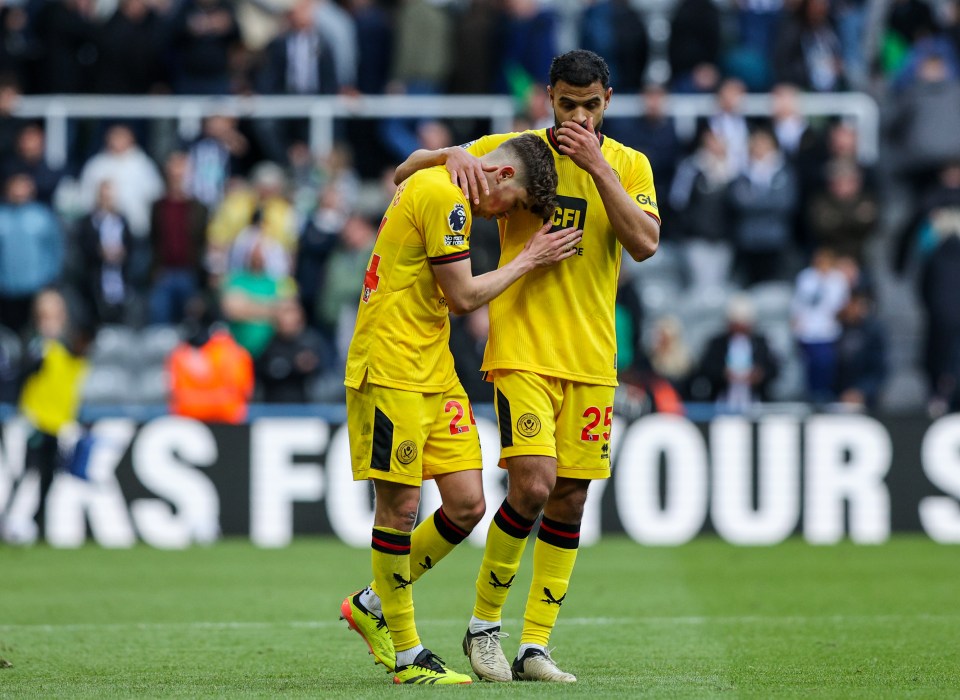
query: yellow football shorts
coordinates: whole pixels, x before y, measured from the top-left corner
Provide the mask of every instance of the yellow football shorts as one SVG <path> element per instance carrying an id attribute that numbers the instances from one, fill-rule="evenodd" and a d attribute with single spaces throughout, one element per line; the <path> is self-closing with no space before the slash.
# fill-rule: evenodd
<path id="1" fill-rule="evenodd" d="M 479 437 L 471 406 L 460 382 L 447 392 L 424 394 L 365 383 L 360 390 L 346 387 L 347 423 L 354 480 L 378 479 L 416 486 L 437 475 L 482 468 Z"/>
<path id="2" fill-rule="evenodd" d="M 495 404 L 501 441 L 501 467 L 507 458 L 515 456 L 539 455 L 557 458 L 558 476 L 586 479 L 604 479 L 610 477 L 610 435 L 615 387 L 581 383 L 519 370 L 498 370 L 490 372 L 495 388 Z"/>

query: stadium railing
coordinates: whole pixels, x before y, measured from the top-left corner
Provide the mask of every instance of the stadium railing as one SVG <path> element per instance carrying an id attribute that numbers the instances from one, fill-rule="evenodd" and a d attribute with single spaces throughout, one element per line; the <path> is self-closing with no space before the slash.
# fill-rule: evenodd
<path id="1" fill-rule="evenodd" d="M 187 141 L 199 134 L 203 117 L 213 115 L 227 115 L 245 118 L 308 119 L 310 146 L 315 153 L 327 154 L 335 143 L 335 120 L 378 119 L 390 117 L 489 118 L 491 132 L 509 132 L 518 107 L 512 98 L 503 95 L 435 96 L 374 95 L 355 97 L 245 96 L 148 96 L 44 95 L 20 97 L 13 113 L 15 117 L 44 120 L 47 137 L 46 154 L 49 165 L 59 166 L 66 162 L 68 143 L 68 119 L 172 119 L 177 121 L 180 136 Z M 799 100 L 799 110 L 809 117 L 839 117 L 851 120 L 859 131 L 859 157 L 864 164 L 876 162 L 879 145 L 879 108 L 874 99 L 865 93 L 804 93 Z M 692 137 L 697 119 L 717 113 L 713 95 L 672 95 L 667 100 L 666 111 L 675 118 L 681 137 Z M 639 95 L 617 95 L 607 112 L 608 117 L 631 117 L 642 113 L 644 98 Z M 769 94 L 758 93 L 745 96 L 742 109 L 746 117 L 770 115 L 771 99 Z"/>

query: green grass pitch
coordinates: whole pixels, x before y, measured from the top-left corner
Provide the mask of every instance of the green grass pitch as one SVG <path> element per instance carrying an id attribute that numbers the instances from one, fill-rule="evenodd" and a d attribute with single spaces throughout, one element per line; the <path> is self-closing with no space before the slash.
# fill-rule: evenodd
<path id="1" fill-rule="evenodd" d="M 826 697 L 831 698 L 960 698 L 960 548 L 941 546 L 918 536 L 897 536 L 886 545 L 815 547 L 796 540 L 771 548 L 735 548 L 709 536 L 678 548 L 646 548 L 616 536 L 583 550 L 552 643 L 557 661 L 580 678 L 575 686 L 476 683 L 460 688 L 398 688 L 337 616 L 340 600 L 369 579 L 369 553 L 329 539 L 305 539 L 284 550 L 260 550 L 239 539 L 184 551 L 160 551 L 142 546 L 129 550 L 107 550 L 92 546 L 73 551 L 0 547 L 0 660 L 0 697 L 23 698 L 255 697 L 381 698 L 441 693 L 490 698 L 710 698 Z M 470 670 L 459 644 L 471 609 L 479 550 L 464 545 L 415 586 L 418 621 L 423 641 L 458 671 Z M 505 611 L 506 653 L 515 653 L 529 577 L 529 551 Z"/>

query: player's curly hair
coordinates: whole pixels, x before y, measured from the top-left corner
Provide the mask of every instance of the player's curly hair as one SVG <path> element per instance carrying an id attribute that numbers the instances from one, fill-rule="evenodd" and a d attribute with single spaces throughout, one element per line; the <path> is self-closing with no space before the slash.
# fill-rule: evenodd
<path id="1" fill-rule="evenodd" d="M 610 75 L 609 67 L 604 59 L 592 51 L 581 49 L 576 49 L 555 57 L 552 61 L 549 73 L 549 85 L 554 86 L 561 80 L 573 86 L 580 87 L 585 87 L 599 81 L 605 91 L 609 87 Z"/>
<path id="2" fill-rule="evenodd" d="M 520 171 L 518 177 L 528 193 L 528 209 L 544 220 L 553 217 L 557 204 L 556 192 L 558 179 L 553 155 L 545 141 L 534 134 L 523 134 L 508 140 L 500 145 L 519 160 Z"/>

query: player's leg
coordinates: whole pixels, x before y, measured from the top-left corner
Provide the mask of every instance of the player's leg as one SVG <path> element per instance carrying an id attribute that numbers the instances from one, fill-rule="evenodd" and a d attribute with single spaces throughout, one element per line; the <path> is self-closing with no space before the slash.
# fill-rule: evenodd
<path id="1" fill-rule="evenodd" d="M 58 465 L 58 441 L 56 436 L 38 430 L 31 435 L 28 441 L 26 456 L 26 464 L 28 469 L 36 469 L 40 476 L 40 490 L 38 503 L 34 518 L 37 525 L 38 536 L 42 539 L 46 539 L 46 507 L 47 497 L 55 477 Z"/>
<path id="2" fill-rule="evenodd" d="M 432 514 L 424 518 L 414 531 L 412 542 L 412 576 L 414 581 L 438 563 L 469 535 L 484 515 L 486 506 L 483 494 L 482 473 L 483 466 L 478 432 L 468 397 L 460 382 L 445 393 L 437 404 L 438 410 L 424 448 L 423 463 L 423 479 L 433 478 L 440 492 L 442 505 Z"/>
<path id="3" fill-rule="evenodd" d="M 444 667 L 442 660 L 422 645 L 415 625 L 410 562 L 411 534 L 419 503 L 420 488 L 375 479 L 376 511 L 372 542 L 372 557 L 374 580 L 380 593 L 383 613 L 396 653 L 394 684 L 453 684 L 470 683 L 472 679 Z"/>
<path id="4" fill-rule="evenodd" d="M 488 531 L 483 558 L 476 582 L 475 607 L 464 640 L 464 650 L 478 676 L 487 680 L 512 681 L 510 665 L 501 649 L 501 612 L 520 565 L 529 534 L 553 487 L 556 476 L 554 437 L 555 406 L 560 400 L 559 385 L 554 381 L 526 372 L 503 372 L 495 375 L 497 413 L 501 442 L 501 456 L 509 471 L 507 496 L 499 506 Z"/>
<path id="5" fill-rule="evenodd" d="M 482 473 L 478 468 L 467 471 L 438 475 L 434 477 L 441 495 L 442 505 L 415 528 L 412 535 L 411 553 L 412 561 L 411 575 L 413 582 L 434 567 L 469 535 L 483 517 L 485 505 L 482 486 Z"/>
<path id="6" fill-rule="evenodd" d="M 496 681 L 509 681 L 513 678 L 510 664 L 502 650 L 500 638 L 507 636 L 501 629 L 501 612 L 519 569 L 521 559 L 534 523 L 553 486 L 556 468 L 554 458 L 539 456 L 515 456 L 507 459 L 509 475 L 507 496 L 501 504 L 489 528 L 482 562 L 476 583 L 476 596 L 473 614 L 463 643 L 464 651 L 470 658 L 473 669 L 481 679 Z"/>
<path id="7" fill-rule="evenodd" d="M 574 682 L 576 677 L 559 669 L 547 650 L 548 641 L 566 596 L 578 552 L 580 528 L 589 481 L 559 477 L 545 507 L 534 547 L 533 564 L 533 575 L 524 614 L 524 624 L 517 657 L 513 664 L 514 677 L 521 680 L 535 680 L 561 682 Z"/>
<path id="8" fill-rule="evenodd" d="M 578 550 L 581 523 L 590 479 L 609 477 L 610 428 L 612 421 L 613 387 L 584 385 L 565 381 L 563 403 L 557 419 L 558 478 L 546 504 L 534 549 L 533 576 L 526 606 L 519 654 L 512 668 L 517 679 L 574 682 L 576 676 L 559 670 L 547 650 L 547 644 L 568 590 Z"/>
<path id="9" fill-rule="evenodd" d="M 396 651 L 399 665 L 401 653 L 406 652 L 408 658 L 403 659 L 409 664 L 422 649 L 414 620 L 412 586 L 410 571 L 411 534 L 419 505 L 420 487 L 374 479 L 375 497 L 375 518 L 371 541 L 373 578 L 380 593 L 382 611 Z"/>
<path id="10" fill-rule="evenodd" d="M 438 563 L 469 535 L 485 513 L 482 479 L 482 460 L 478 433 L 466 393 L 459 383 L 436 402 L 439 410 L 423 449 L 423 479 L 434 478 L 440 492 L 442 504 L 435 512 L 427 516 L 413 531 L 411 542 L 411 581 L 415 582 Z M 379 612 L 380 604 L 375 583 L 360 593 L 361 603 L 365 608 Z"/>
<path id="11" fill-rule="evenodd" d="M 340 612 L 361 636 L 380 662 L 395 672 L 394 683 L 429 684 L 471 683 L 470 677 L 446 669 L 439 658 L 421 644 L 414 619 L 410 552 L 413 526 L 416 521 L 426 448 L 442 395 L 426 395 L 367 385 L 361 391 L 347 389 L 347 411 L 354 479 L 374 479 L 376 500 L 372 544 L 372 565 L 378 596 L 373 596 L 369 588 L 345 599 Z M 381 615 L 377 615 L 374 607 L 365 605 L 374 599 L 380 605 Z"/>
<path id="12" fill-rule="evenodd" d="M 353 475 L 355 480 L 373 479 L 377 482 L 389 478 L 415 488 L 419 500 L 421 446 L 425 435 L 416 416 L 420 411 L 418 403 L 420 399 L 409 392 L 394 391 L 368 384 L 359 390 L 348 387 L 346 391 L 347 418 Z M 382 663 L 390 672 L 394 671 L 396 664 L 394 645 L 385 620 L 381 599 L 368 586 L 344 598 L 340 607 L 340 615 L 363 640 L 377 663 Z M 409 551 L 409 529 L 408 525 L 406 547 Z M 371 544 L 376 547 L 376 536 Z M 378 499 L 377 508 L 383 507 Z"/>

